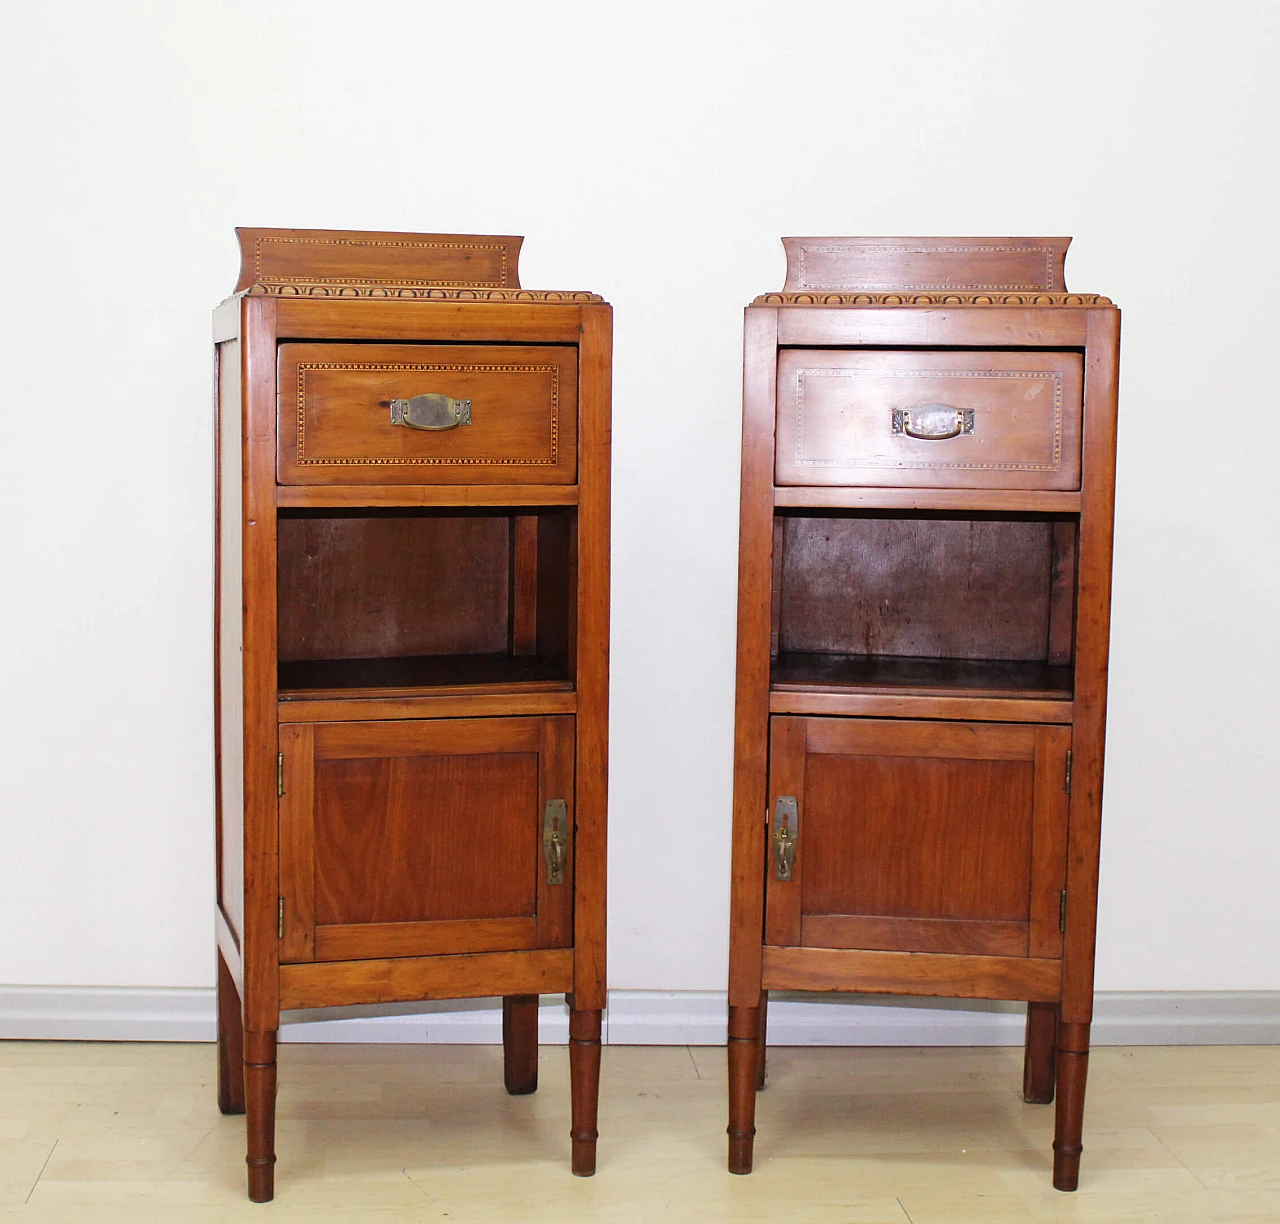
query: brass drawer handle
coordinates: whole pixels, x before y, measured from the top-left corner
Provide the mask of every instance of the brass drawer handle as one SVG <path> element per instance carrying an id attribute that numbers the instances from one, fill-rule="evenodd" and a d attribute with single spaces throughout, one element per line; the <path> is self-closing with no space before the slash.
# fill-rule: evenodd
<path id="1" fill-rule="evenodd" d="M 930 403 L 914 410 L 894 410 L 892 418 L 892 432 L 921 440 L 944 440 L 964 434 L 974 434 L 975 414 L 973 409 L 962 410 L 940 403 Z"/>
<path id="2" fill-rule="evenodd" d="M 472 423 L 472 401 L 460 400 L 438 393 L 426 393 L 407 399 L 394 399 L 390 401 L 391 424 L 420 430 L 441 431 Z"/>

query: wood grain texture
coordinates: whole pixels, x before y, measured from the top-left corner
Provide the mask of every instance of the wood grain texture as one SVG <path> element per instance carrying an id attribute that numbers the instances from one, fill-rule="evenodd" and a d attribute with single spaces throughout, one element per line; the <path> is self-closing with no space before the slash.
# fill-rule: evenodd
<path id="1" fill-rule="evenodd" d="M 733 807 L 730 904 L 729 1007 L 756 1008 L 761 990 L 761 936 L 765 914 L 764 865 L 766 861 L 765 826 L 768 799 L 769 663 L 773 521 L 772 504 L 776 385 L 775 369 L 779 311 L 749 307 L 745 313 L 742 458 L 740 509 L 735 707 Z"/>
<path id="2" fill-rule="evenodd" d="M 778 485 L 859 485 L 1072 490 L 1080 487 L 1081 356 L 1068 352 L 842 351 L 789 349 L 779 352 L 776 478 Z M 894 412 L 918 413 L 932 404 L 973 415 L 972 432 L 941 439 L 921 439 L 893 431 Z"/>
<path id="3" fill-rule="evenodd" d="M 543 949 L 539 950 L 417 957 L 406 957 L 280 966 L 280 1004 L 287 1008 L 325 1007 L 420 1000 L 504 996 L 511 993 L 532 994 L 565 993 L 573 989 L 573 949 Z"/>
<path id="4" fill-rule="evenodd" d="M 1028 923 L 1024 921 L 943 918 L 891 917 L 845 913 L 802 914 L 798 944 L 807 947 L 845 948 L 893 951 L 910 951 L 1003 956 L 1026 956 L 1028 952 Z"/>
<path id="5" fill-rule="evenodd" d="M 1055 1091 L 1057 1007 L 1054 1003 L 1028 1003 L 1024 1049 L 1023 1097 L 1027 1103 L 1046 1104 L 1052 1102 Z"/>
<path id="6" fill-rule="evenodd" d="M 574 714 L 577 702 L 576 693 L 565 691 L 547 691 L 542 687 L 519 684 L 510 688 L 480 689 L 470 685 L 458 691 L 441 693 L 437 688 L 413 696 L 337 696 L 333 699 L 314 699 L 282 693 L 278 709 L 280 723 L 365 721 L 558 714 Z"/>
<path id="7" fill-rule="evenodd" d="M 537 922 L 532 918 L 474 918 L 356 924 L 319 925 L 315 927 L 315 955 L 306 959 L 320 961 L 340 961 L 361 959 L 373 955 L 382 957 L 415 956 L 532 949 L 538 947 Z"/>
<path id="8" fill-rule="evenodd" d="M 855 309 L 811 307 L 779 310 L 778 344 L 789 347 L 839 347 L 921 348 L 970 347 L 1071 349 L 1084 347 L 1089 311 L 997 306 L 978 310 L 944 305 L 906 308 L 889 305 Z"/>
<path id="9" fill-rule="evenodd" d="M 504 1085 L 510 1095 L 527 1095 L 536 1091 L 538 1079 L 538 1014 L 539 1000 L 537 995 L 514 995 L 504 997 L 502 1003 L 502 1029 Z"/>
<path id="10" fill-rule="evenodd" d="M 771 694 L 790 692 L 896 695 L 1054 702 L 1069 701 L 1073 687 L 1069 667 L 1054 667 L 1033 661 L 876 654 L 847 654 L 810 651 L 779 653 L 771 667 Z M 938 630 L 927 626 L 920 634 L 936 635 Z"/>
<path id="11" fill-rule="evenodd" d="M 842 510 L 913 510 L 1041 513 L 1045 514 L 1078 513 L 1080 506 L 1079 491 L 984 489 L 893 488 L 846 486 L 776 486 L 773 492 L 774 505 L 779 508 Z"/>
<path id="12" fill-rule="evenodd" d="M 236 1115 L 245 1113 L 245 1094 L 242 1011 L 237 986 L 223 956 L 217 954 L 216 1000 L 217 1028 L 217 1096 L 220 1112 L 226 1115 Z"/>
<path id="13" fill-rule="evenodd" d="M 781 239 L 788 259 L 784 290 L 896 291 L 939 290 L 951 292 L 992 290 L 1065 292 L 1064 267 L 1070 237 L 1028 238 L 994 237 L 965 238 L 943 237 L 793 237 Z"/>
<path id="14" fill-rule="evenodd" d="M 483 286 L 519 289 L 518 260 L 523 238 L 514 236 L 438 234 L 300 229 L 236 228 L 241 254 L 241 266 L 236 292 L 264 282 L 332 286 Z"/>
<path id="15" fill-rule="evenodd" d="M 895 718 L 934 718 L 943 720 L 1071 723 L 1073 706 L 1070 701 L 1019 699 L 999 694 L 988 697 L 949 697 L 841 689 L 822 690 L 803 686 L 775 688 L 769 696 L 770 714 L 805 714 L 817 716 L 841 716 Z"/>
<path id="16" fill-rule="evenodd" d="M 282 344 L 279 351 L 279 479 L 281 484 L 574 483 L 577 457 L 577 348 L 560 347 L 340 344 Z M 418 430 L 391 422 L 390 401 L 427 393 L 471 401 L 471 423 L 444 430 Z"/>
<path id="17" fill-rule="evenodd" d="M 1085 461 L 1083 487 L 1086 503 L 1080 519 L 1076 640 L 1076 713 L 1073 731 L 1073 787 L 1071 793 L 1067 880 L 1068 900 L 1064 946 L 1064 977 L 1061 1024 L 1087 1024 L 1092 1020 L 1093 986 L 1109 644 L 1120 318 L 1118 310 L 1089 312 L 1089 337 L 1085 373 Z"/>
<path id="18" fill-rule="evenodd" d="M 571 1004 L 569 1030 L 572 1123 L 571 1128 L 571 1170 L 576 1177 L 593 1176 L 596 1170 L 598 1132 L 597 1128 L 600 1072 L 602 1019 L 601 1010 L 583 1009 Z"/>
<path id="19" fill-rule="evenodd" d="M 568 575 L 576 581 L 577 598 L 570 630 L 570 667 L 578 691 L 576 786 L 574 953 L 573 1008 L 596 1013 L 606 1005 L 606 918 L 609 670 L 609 624 L 612 312 L 608 306 L 583 307 L 580 358 L 581 397 L 583 406 L 579 474 L 580 496 L 577 523 L 565 522 L 570 539 L 577 542 L 567 553 L 577 561 Z"/>
<path id="20" fill-rule="evenodd" d="M 469 301 L 307 299 L 283 297 L 270 299 L 277 308 L 281 338 L 316 341 L 360 341 L 461 343 L 578 344 L 581 337 L 582 306 L 571 304 Z"/>
<path id="21" fill-rule="evenodd" d="M 478 507 L 483 506 L 508 506 L 577 505 L 578 489 L 576 485 L 362 485 L 280 485 L 277 489 L 277 504 L 283 508 L 380 508 L 434 506 Z"/>
<path id="22" fill-rule="evenodd" d="M 1038 1001 L 1055 1001 L 1059 995 L 1061 980 L 1061 961 L 1032 958 L 937 954 L 917 952 L 877 951 L 767 946 L 763 950 L 763 980 L 765 989 L 825 991 Z"/>

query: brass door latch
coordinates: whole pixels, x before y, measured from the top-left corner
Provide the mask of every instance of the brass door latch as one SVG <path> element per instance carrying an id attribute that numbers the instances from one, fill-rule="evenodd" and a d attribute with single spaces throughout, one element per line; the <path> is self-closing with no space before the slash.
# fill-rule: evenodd
<path id="1" fill-rule="evenodd" d="M 791 882 L 798 841 L 798 806 L 795 796 L 779 796 L 776 802 L 773 820 L 775 879 L 784 882 Z"/>
<path id="2" fill-rule="evenodd" d="M 547 881 L 549 885 L 562 885 L 564 881 L 564 870 L 568 856 L 568 841 L 567 806 L 565 800 L 557 798 L 547 801 L 544 812 L 543 845 L 547 871 Z"/>

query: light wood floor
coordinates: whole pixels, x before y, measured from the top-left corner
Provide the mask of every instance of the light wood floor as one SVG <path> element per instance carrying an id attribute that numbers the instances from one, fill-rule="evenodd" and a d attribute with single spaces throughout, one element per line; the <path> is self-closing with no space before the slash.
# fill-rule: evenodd
<path id="1" fill-rule="evenodd" d="M 503 1093 L 498 1046 L 281 1046 L 276 1202 L 257 1207 L 244 1200 L 243 1121 L 216 1113 L 212 1046 L 0 1042 L 0 1220 L 31 1222 L 391 1221 L 506 1222 L 784 1222 L 788 1224 L 997 1224 L 1002 1221 L 1280 1221 L 1280 1047 L 1097 1049 L 1092 1060 L 1081 1187 L 1073 1196 L 1052 1191 L 1049 1178 L 1052 1107 L 1025 1106 L 1019 1098 L 1019 1050 L 776 1049 L 770 1052 L 770 1084 L 759 1100 L 755 1173 L 739 1178 L 725 1172 L 725 1068 L 721 1048 L 605 1048 L 599 1169 L 595 1179 L 573 1179 L 568 1170 L 567 1056 L 563 1047 L 543 1047 L 538 1095 L 512 1099 Z"/>

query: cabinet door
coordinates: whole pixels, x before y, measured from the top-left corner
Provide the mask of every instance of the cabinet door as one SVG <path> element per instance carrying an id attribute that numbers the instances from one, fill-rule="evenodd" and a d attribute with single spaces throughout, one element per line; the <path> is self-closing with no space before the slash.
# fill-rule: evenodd
<path id="1" fill-rule="evenodd" d="M 1060 905 L 1065 876 L 1067 817 L 1066 766 L 1071 733 L 1068 727 L 833 718 L 776 717 L 772 719 L 770 757 L 770 826 L 765 943 L 776 945 L 1044 957 L 1061 956 Z M 794 840 L 790 870 L 785 869 L 789 838 Z"/>
<path id="2" fill-rule="evenodd" d="M 280 803 L 281 961 L 325 961 L 571 946 L 572 941 L 574 736 L 571 716 L 283 725 L 280 730 L 284 785 Z M 548 845 L 547 831 L 555 832 L 564 851 L 557 882 L 553 882 L 554 848 Z"/>

